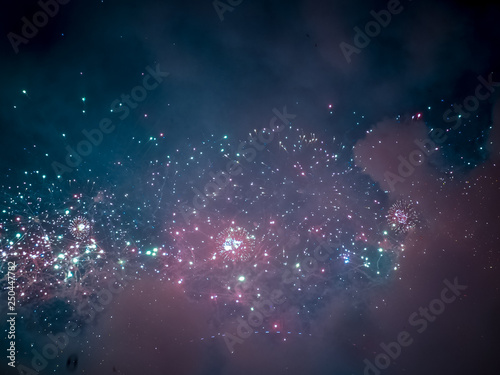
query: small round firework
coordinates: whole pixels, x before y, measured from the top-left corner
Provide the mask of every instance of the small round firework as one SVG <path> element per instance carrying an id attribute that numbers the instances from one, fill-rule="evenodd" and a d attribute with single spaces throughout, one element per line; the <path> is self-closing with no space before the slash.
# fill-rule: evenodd
<path id="1" fill-rule="evenodd" d="M 76 239 L 81 240 L 85 239 L 90 233 L 90 224 L 89 222 L 86 218 L 79 216 L 72 220 L 70 224 L 69 229 L 71 233 Z"/>
<path id="2" fill-rule="evenodd" d="M 238 261 L 245 261 L 251 258 L 253 251 L 254 251 L 255 237 L 250 235 L 244 228 L 238 227 L 229 227 L 220 233 L 217 239 L 217 247 L 218 253 L 224 261 L 229 261 L 233 262 Z"/>
<path id="3" fill-rule="evenodd" d="M 387 216 L 388 222 L 393 230 L 398 233 L 407 233 L 410 229 L 415 228 L 418 223 L 418 215 L 411 202 L 404 201 L 400 200 L 393 204 L 390 208 Z"/>

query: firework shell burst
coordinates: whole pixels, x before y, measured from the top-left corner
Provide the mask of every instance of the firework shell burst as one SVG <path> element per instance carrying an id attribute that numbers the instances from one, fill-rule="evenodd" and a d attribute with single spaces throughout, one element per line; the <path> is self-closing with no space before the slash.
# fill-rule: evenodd
<path id="1" fill-rule="evenodd" d="M 91 226 L 88 220 L 82 216 L 78 216 L 72 220 L 70 224 L 69 229 L 71 233 L 76 239 L 81 240 L 86 239 L 89 235 L 91 230 Z"/>
<path id="2" fill-rule="evenodd" d="M 387 218 L 389 224 L 392 230 L 393 230 L 397 233 L 407 233 L 414 228 L 416 228 L 419 223 L 419 217 L 417 212 L 414 207 L 413 203 L 411 201 L 399 200 L 390 207 L 388 211 Z"/>
<path id="3" fill-rule="evenodd" d="M 255 237 L 251 235 L 243 228 L 235 226 L 232 226 L 221 232 L 217 238 L 218 255 L 222 257 L 224 261 L 247 261 L 252 257 L 254 249 Z M 217 256 L 215 253 L 214 258 Z"/>

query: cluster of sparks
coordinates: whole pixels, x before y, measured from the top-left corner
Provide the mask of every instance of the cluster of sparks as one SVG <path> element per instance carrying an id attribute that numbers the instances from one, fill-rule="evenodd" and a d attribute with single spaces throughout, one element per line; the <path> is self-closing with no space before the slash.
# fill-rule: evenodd
<path id="1" fill-rule="evenodd" d="M 419 220 L 418 218 L 418 214 L 414 207 L 412 202 L 402 201 L 404 200 L 400 200 L 395 203 L 389 208 L 387 216 L 388 222 L 392 230 L 393 230 L 397 233 L 406 233 L 417 226 Z"/>
<path id="2" fill-rule="evenodd" d="M 86 218 L 79 216 L 72 220 L 70 224 L 69 229 L 71 233 L 76 239 L 81 240 L 86 238 L 90 233 L 90 224 L 89 222 Z"/>
<path id="3" fill-rule="evenodd" d="M 389 235 L 386 216 L 396 217 L 396 228 L 390 223 L 391 228 L 403 232 L 414 225 L 415 212 L 410 206 L 399 203 L 386 212 L 387 198 L 368 177 L 352 167 L 352 160 L 345 157 L 343 144 L 328 144 L 315 134 L 309 135 L 288 125 L 281 133 L 274 131 L 274 138 L 266 143 L 257 143 L 257 131 L 250 133 L 247 147 L 242 150 L 241 143 L 231 142 L 226 135 L 219 139 L 212 137 L 196 147 L 170 152 L 162 139 L 149 139 L 147 163 L 140 178 L 144 185 L 128 177 L 128 183 L 119 194 L 95 183 L 75 193 L 73 184 L 61 188 L 61 182 L 45 185 L 45 195 L 35 188 L 40 181 L 36 172 L 30 175 L 32 181 L 13 194 L 4 195 L 1 226 L 2 262 L 15 260 L 18 265 L 17 275 L 22 297 L 26 303 L 36 304 L 52 298 L 83 298 L 93 295 L 101 281 L 127 264 L 147 271 L 162 281 L 174 283 L 191 299 L 207 299 L 215 304 L 217 321 L 226 322 L 249 313 L 275 290 L 282 290 L 287 300 L 275 318 L 290 329 L 301 331 L 304 317 L 314 313 L 340 292 L 363 297 L 365 290 L 389 277 L 398 267 L 398 257 L 403 245 Z M 262 323 L 262 332 L 273 331 L 271 321 Z M 318 251 L 321 247 L 330 249 L 318 259 Z M 118 172 L 127 165 L 128 159 L 117 166 Z M 3 186 L 4 191 L 15 191 L 11 186 Z"/>
<path id="4" fill-rule="evenodd" d="M 117 213 L 109 203 L 113 204 L 113 195 L 103 191 L 91 192 L 91 196 L 81 193 L 71 193 L 55 184 L 45 185 L 44 190 L 37 190 L 32 187 L 37 183 L 44 184 L 44 179 L 40 181 L 36 172 L 30 175 L 31 182 L 28 187 L 19 188 L 16 194 L 4 194 L 1 203 L 0 242 L 2 249 L 0 260 L 4 265 L 8 262 L 15 262 L 16 266 L 15 274 L 18 291 L 18 299 L 22 305 L 37 305 L 44 301 L 59 298 L 70 301 L 78 301 L 91 295 L 106 276 L 116 271 L 118 254 L 127 250 L 126 243 L 118 241 L 125 234 L 113 219 Z M 6 281 L 6 274 L 2 273 L 0 279 L 2 286 Z M 3 185 L 3 191 L 14 190 Z M 93 228 L 94 218 L 98 226 Z"/>
<path id="5" fill-rule="evenodd" d="M 282 132 L 274 134 L 274 139 L 266 143 L 257 144 L 257 130 L 249 134 L 250 146 L 242 149 L 241 143 L 230 141 L 227 136 L 207 140 L 198 147 L 191 147 L 166 154 L 161 139 L 153 139 L 156 152 L 150 158 L 147 196 L 151 199 L 143 210 L 153 210 L 155 219 L 151 221 L 152 230 L 145 246 L 151 249 L 140 253 L 155 257 L 155 273 L 163 280 L 175 283 L 192 299 L 208 299 L 216 303 L 219 321 L 227 321 L 227 317 L 244 316 L 254 309 L 255 305 L 268 297 L 272 290 L 286 290 L 288 303 L 279 314 L 289 327 L 300 323 L 301 317 L 311 315 L 339 291 L 363 297 L 365 290 L 391 276 L 398 267 L 398 258 L 403 248 L 400 239 L 392 238 L 385 218 L 387 197 L 371 180 L 354 168 L 352 160 L 345 157 L 343 144 L 328 144 L 319 137 L 289 126 Z M 326 259 L 322 258 L 314 272 L 310 273 L 310 263 L 316 248 L 326 245 L 332 250 Z M 263 324 L 262 333 L 272 328 Z"/>
<path id="6" fill-rule="evenodd" d="M 251 258 L 254 248 L 254 242 L 255 238 L 248 233 L 245 229 L 238 227 L 230 227 L 219 234 L 217 239 L 218 249 L 218 253 L 222 258 L 223 260 L 232 262 L 237 261 L 246 261 Z M 214 253 L 214 259 L 216 256 Z"/>

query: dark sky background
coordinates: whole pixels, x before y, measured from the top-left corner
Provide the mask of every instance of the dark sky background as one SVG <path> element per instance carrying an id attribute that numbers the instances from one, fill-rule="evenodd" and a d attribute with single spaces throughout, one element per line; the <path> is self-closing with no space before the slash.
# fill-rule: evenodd
<path id="1" fill-rule="evenodd" d="M 348 64 L 338 45 L 342 42 L 353 44 L 354 30 L 371 20 L 370 10 L 386 9 L 387 1 L 244 1 L 220 20 L 211 1 L 164 1 L 70 0 L 16 55 L 6 35 L 10 32 L 20 33 L 23 15 L 29 18 L 40 8 L 36 1 L 8 1 L 1 12 L 0 73 L 0 142 L 1 174 L 22 181 L 23 171 L 40 169 L 51 179 L 57 178 L 50 163 L 65 160 L 65 147 L 82 141 L 82 129 L 96 128 L 114 100 L 141 82 L 145 67 L 158 65 L 170 75 L 110 134 L 84 162 L 97 174 L 102 173 L 122 154 L 130 152 L 129 138 L 165 135 L 169 148 L 199 143 L 212 134 L 230 133 L 237 138 L 270 122 L 273 108 L 287 106 L 289 112 L 297 115 L 294 125 L 341 141 L 357 165 L 393 199 L 404 196 L 419 202 L 427 224 L 409 240 L 399 273 L 390 283 L 370 290 L 364 298 L 367 307 L 360 312 L 350 300 L 334 300 L 320 312 L 312 324 L 313 337 L 295 337 L 285 344 L 254 334 L 234 355 L 228 352 L 222 339 L 190 342 L 192 338 L 209 336 L 208 303 L 186 301 L 179 291 L 146 276 L 120 294 L 45 372 L 65 375 L 67 354 L 81 351 L 77 374 L 190 374 L 194 375 L 267 374 L 363 374 L 363 360 L 381 352 L 380 343 L 394 341 L 400 331 L 409 330 L 415 340 L 383 374 L 489 374 L 498 372 L 499 312 L 499 219 L 500 105 L 497 91 L 480 104 L 471 121 L 451 134 L 443 148 L 393 191 L 384 181 L 384 171 L 397 169 L 397 156 L 415 148 L 412 142 L 434 128 L 447 128 L 442 116 L 447 108 L 473 94 L 480 75 L 500 82 L 499 21 L 500 6 L 491 1 L 458 2 L 402 1 L 403 10 Z M 444 280 L 456 278 L 469 288 L 421 335 L 408 326 L 408 316 L 440 295 Z M 27 341 L 44 340 L 28 330 L 21 335 Z M 5 358 L 0 359 L 0 373 L 8 372 Z M 421 112 L 423 121 L 407 120 Z M 81 178 L 74 171 L 64 178 Z M 30 355 L 19 354 L 20 359 L 30 360 Z"/>

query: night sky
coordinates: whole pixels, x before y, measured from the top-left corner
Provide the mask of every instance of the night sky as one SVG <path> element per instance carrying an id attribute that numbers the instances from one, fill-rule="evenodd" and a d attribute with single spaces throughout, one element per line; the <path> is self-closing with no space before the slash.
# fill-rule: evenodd
<path id="1" fill-rule="evenodd" d="M 223 375 L 286 374 L 349 375 L 498 374 L 500 231 L 500 51 L 500 6 L 493 2 L 407 1 L 289 1 L 209 0 L 188 2 L 152 0 L 28 0 L 4 3 L 0 18 L 0 127 L 0 326 L 3 334 L 0 374 L 78 374 Z"/>

